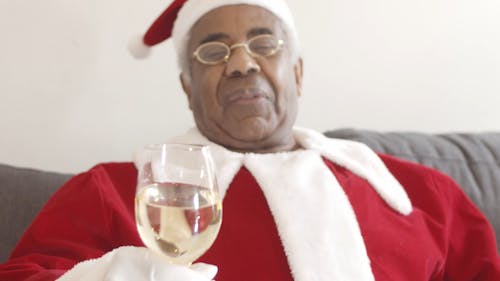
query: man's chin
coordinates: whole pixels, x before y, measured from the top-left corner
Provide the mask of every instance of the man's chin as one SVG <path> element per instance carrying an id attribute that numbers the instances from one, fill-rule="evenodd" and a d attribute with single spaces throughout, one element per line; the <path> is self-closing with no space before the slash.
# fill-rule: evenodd
<path id="1" fill-rule="evenodd" d="M 254 120 L 251 122 L 247 122 L 231 125 L 219 126 L 218 132 L 205 132 L 207 137 L 212 141 L 232 150 L 239 151 L 252 151 L 257 150 L 264 145 L 273 133 L 272 126 L 266 122 L 262 122 L 262 120 Z"/>
<path id="2" fill-rule="evenodd" d="M 228 128 L 226 131 L 232 138 L 241 142 L 255 143 L 267 139 L 272 133 L 272 128 L 275 127 L 270 125 L 268 121 L 263 118 L 249 118 L 244 120 L 232 128 Z"/>

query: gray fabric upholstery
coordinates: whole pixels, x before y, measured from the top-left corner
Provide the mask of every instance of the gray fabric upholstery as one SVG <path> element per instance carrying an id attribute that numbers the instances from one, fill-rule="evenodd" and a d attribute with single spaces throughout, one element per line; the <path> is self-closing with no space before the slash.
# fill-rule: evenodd
<path id="1" fill-rule="evenodd" d="M 354 140 L 362 142 L 366 144 L 376 151 L 392 155 L 435 168 L 449 175 L 455 180 L 487 217 L 491 223 L 495 231 L 498 245 L 500 241 L 500 139 L 500 133 L 462 134 L 431 134 L 400 132 L 384 133 L 364 130 L 346 129 L 340 129 L 324 133 L 330 137 Z"/>
<path id="2" fill-rule="evenodd" d="M 5 261 L 15 245 L 17 241 L 43 205 L 58 187 L 60 187 L 71 175 L 39 171 L 31 169 L 18 168 L 0 164 L 0 197 L 2 200 L 0 207 L 0 223 L 1 227 L 0 238 L 0 262 Z"/>

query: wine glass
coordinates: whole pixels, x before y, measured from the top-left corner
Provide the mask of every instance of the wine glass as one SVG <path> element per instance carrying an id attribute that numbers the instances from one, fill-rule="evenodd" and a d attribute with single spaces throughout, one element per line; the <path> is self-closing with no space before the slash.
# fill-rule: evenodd
<path id="1" fill-rule="evenodd" d="M 203 254 L 213 243 L 219 231 L 222 218 L 222 205 L 216 181 L 214 164 L 208 147 L 199 145 L 183 144 L 160 144 L 147 146 L 137 155 L 138 175 L 138 180 L 135 201 L 135 216 L 137 228 L 141 238 L 146 246 L 164 257 L 171 263 L 185 265 L 189 265 Z"/>

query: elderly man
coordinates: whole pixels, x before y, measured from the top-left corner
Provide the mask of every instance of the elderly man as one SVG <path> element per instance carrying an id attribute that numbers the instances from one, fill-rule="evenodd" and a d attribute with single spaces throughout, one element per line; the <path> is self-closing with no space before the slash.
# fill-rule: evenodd
<path id="1" fill-rule="evenodd" d="M 174 2 L 156 21 L 142 40 L 142 49 L 135 49 L 137 55 L 145 55 L 146 47 L 158 44 L 172 34 L 182 70 L 181 81 L 196 122 L 196 128 L 170 141 L 210 145 L 214 153 L 225 212 L 221 230 L 213 246 L 191 268 L 168 264 L 144 247 L 137 233 L 133 216 L 133 203 L 137 172 L 131 163 L 102 164 L 70 180 L 48 203 L 19 243 L 8 262 L 0 267 L 1 280 L 187 280 L 212 280 L 218 267 L 217 280 L 319 280 L 500 280 L 500 265 L 493 234 L 488 222 L 449 178 L 433 170 L 384 155 L 378 155 L 359 143 L 329 139 L 314 131 L 294 127 L 302 80 L 302 62 L 298 55 L 297 36 L 290 12 L 283 0 L 190 0 Z"/>

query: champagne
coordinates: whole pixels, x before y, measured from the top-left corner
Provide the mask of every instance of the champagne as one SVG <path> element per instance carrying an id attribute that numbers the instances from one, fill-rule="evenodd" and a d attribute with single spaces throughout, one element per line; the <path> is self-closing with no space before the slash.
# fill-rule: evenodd
<path id="1" fill-rule="evenodd" d="M 135 199 L 135 214 L 138 231 L 146 246 L 164 255 L 170 262 L 183 265 L 191 263 L 198 258 L 211 246 L 217 235 L 220 228 L 222 213 L 220 197 L 210 189 L 192 185 L 173 183 L 156 183 L 139 189 Z"/>

